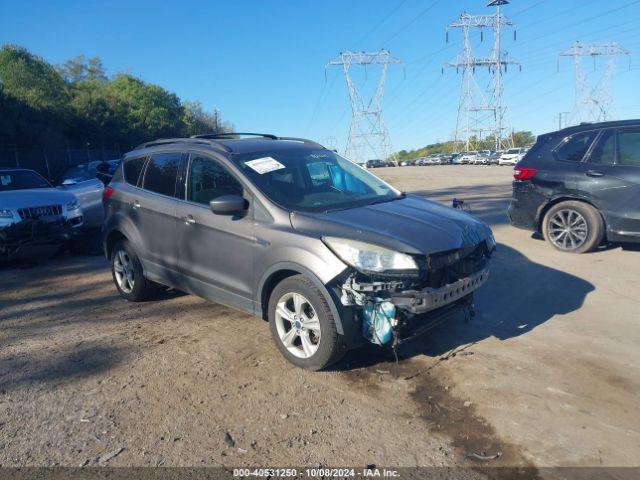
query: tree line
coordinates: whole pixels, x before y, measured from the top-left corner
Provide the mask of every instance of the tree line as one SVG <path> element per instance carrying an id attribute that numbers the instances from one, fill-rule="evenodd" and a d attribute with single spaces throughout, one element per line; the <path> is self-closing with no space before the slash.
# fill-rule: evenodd
<path id="1" fill-rule="evenodd" d="M 17 45 L 5 45 L 0 48 L 0 144 L 24 146 L 65 146 L 101 148 L 130 148 L 140 143 L 162 137 L 175 137 L 231 130 L 230 124 L 218 117 L 218 113 L 206 112 L 200 103 L 181 100 L 177 95 L 128 73 L 108 75 L 99 57 L 86 58 L 83 54 L 60 65 L 55 65 Z"/>

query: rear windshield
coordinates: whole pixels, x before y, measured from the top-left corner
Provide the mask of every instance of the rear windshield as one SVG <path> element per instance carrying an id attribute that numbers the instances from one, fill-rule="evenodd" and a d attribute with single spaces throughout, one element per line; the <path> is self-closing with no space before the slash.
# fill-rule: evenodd
<path id="1" fill-rule="evenodd" d="M 15 171 L 6 171 L 0 172 L 0 191 L 4 191 L 39 188 L 49 188 L 51 187 L 50 183 L 34 171 L 22 170 L 17 170 Z"/>
<path id="2" fill-rule="evenodd" d="M 361 167 L 328 150 L 320 149 L 292 149 L 239 155 L 232 157 L 237 166 L 241 169 L 251 182 L 275 203 L 289 210 L 298 211 L 319 212 L 343 209 L 390 201 L 403 197 L 401 193 Z"/>

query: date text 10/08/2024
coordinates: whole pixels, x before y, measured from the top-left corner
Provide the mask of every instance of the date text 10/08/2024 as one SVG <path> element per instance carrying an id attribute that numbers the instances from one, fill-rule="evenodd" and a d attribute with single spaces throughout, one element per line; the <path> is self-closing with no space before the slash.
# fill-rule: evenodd
<path id="1" fill-rule="evenodd" d="M 369 468 L 361 468 L 363 469 L 345 468 L 307 468 L 299 470 L 294 468 L 263 468 L 245 469 L 241 468 L 233 470 L 233 477 L 262 477 L 266 478 L 279 477 L 283 478 L 304 476 L 310 478 L 346 478 L 350 477 L 375 478 L 382 477 L 389 478 L 400 477 L 397 470 L 373 467 Z"/>

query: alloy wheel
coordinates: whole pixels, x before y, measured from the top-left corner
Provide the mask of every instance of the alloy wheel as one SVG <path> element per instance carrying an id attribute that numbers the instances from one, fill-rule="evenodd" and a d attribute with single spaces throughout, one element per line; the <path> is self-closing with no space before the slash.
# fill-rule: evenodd
<path id="1" fill-rule="evenodd" d="M 589 231 L 587 222 L 583 216 L 575 210 L 569 209 L 563 209 L 556 212 L 549 220 L 548 229 L 549 240 L 557 247 L 564 250 L 575 250 L 584 244 L 587 239 Z"/>
<path id="2" fill-rule="evenodd" d="M 319 320 L 314 308 L 305 296 L 299 293 L 291 292 L 285 294 L 278 300 L 275 313 L 275 323 L 279 338 L 290 353 L 300 358 L 310 358 L 317 352 L 321 337 L 321 329 Z"/>
<path id="3" fill-rule="evenodd" d="M 118 250 L 114 256 L 113 265 L 115 277 L 119 288 L 125 293 L 132 293 L 135 283 L 134 268 L 132 259 L 125 250 Z"/>

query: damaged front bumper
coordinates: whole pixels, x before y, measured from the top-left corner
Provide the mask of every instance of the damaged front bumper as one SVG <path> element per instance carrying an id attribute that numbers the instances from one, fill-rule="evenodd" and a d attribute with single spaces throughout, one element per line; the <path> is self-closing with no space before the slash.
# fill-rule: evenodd
<path id="1" fill-rule="evenodd" d="M 428 287 L 421 290 L 411 290 L 400 292 L 391 296 L 390 300 L 396 307 L 415 315 L 422 314 L 455 302 L 460 299 L 470 294 L 484 284 L 489 277 L 489 269 L 488 266 L 482 270 L 467 277 L 463 278 L 439 288 L 432 288 Z"/>
<path id="2" fill-rule="evenodd" d="M 419 335 L 463 311 L 467 319 L 474 315 L 473 302 L 473 293 L 488 280 L 490 274 L 489 261 L 493 248 L 483 244 L 476 247 L 427 258 L 419 275 L 403 277 L 394 276 L 387 278 L 380 276 L 373 278 L 359 272 L 354 271 L 349 274 L 340 287 L 342 305 L 354 307 L 356 311 L 355 317 L 360 320 L 362 336 L 373 344 L 383 345 L 393 342 L 393 347 L 401 342 Z"/>

